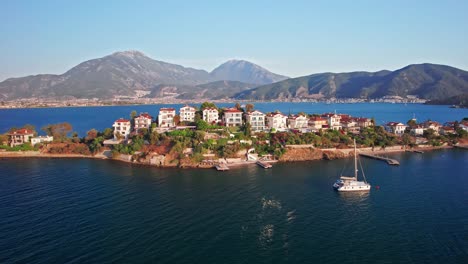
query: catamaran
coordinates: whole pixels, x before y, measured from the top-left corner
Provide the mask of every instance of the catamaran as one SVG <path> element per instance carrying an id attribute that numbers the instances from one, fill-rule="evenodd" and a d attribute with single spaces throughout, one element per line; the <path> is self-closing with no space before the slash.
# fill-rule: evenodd
<path id="1" fill-rule="evenodd" d="M 354 139 L 354 176 L 345 176 L 341 175 L 340 179 L 339 179 L 333 184 L 333 188 L 338 191 L 343 191 L 341 192 L 350 191 L 367 191 L 371 189 L 371 184 L 367 183 L 365 177 L 364 172 L 362 173 L 364 181 L 358 181 L 357 176 L 358 178 L 357 158 L 358 160 L 357 154 L 356 143 Z M 361 168 L 362 170 L 362 166 L 361 164 Z"/>

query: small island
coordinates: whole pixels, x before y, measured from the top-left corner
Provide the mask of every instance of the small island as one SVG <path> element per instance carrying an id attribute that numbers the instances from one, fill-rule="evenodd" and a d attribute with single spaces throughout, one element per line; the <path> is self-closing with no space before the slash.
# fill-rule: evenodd
<path id="1" fill-rule="evenodd" d="M 343 113 L 308 113 L 286 114 L 276 111 L 265 113 L 256 110 L 253 104 L 242 105 L 238 103 L 229 108 L 220 108 L 211 102 L 204 102 L 198 107 L 186 105 L 177 110 L 173 108 L 160 108 L 156 118 L 149 113 L 139 113 L 132 111 L 128 118 L 119 117 L 112 126 L 101 131 L 91 128 L 83 138 L 77 134 L 69 123 L 50 124 L 41 128 L 45 136 L 39 136 L 34 126 L 26 125 L 20 128 L 12 128 L 6 133 L 0 136 L 0 157 L 62 157 L 73 158 L 78 157 L 121 160 L 127 162 L 164 167 L 197 168 L 225 168 L 236 165 L 256 163 L 267 169 L 270 162 L 282 162 L 345 158 L 353 155 L 351 143 L 355 140 L 361 152 L 375 153 L 397 151 L 417 151 L 468 144 L 468 119 L 447 121 L 443 124 L 429 120 L 419 123 L 413 118 L 404 124 L 399 122 L 389 122 L 383 126 L 377 126 L 373 117 L 356 117 Z"/>

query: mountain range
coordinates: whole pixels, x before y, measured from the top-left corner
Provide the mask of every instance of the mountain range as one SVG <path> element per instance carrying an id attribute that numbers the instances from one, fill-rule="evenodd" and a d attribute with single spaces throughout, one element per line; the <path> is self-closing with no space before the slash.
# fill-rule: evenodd
<path id="1" fill-rule="evenodd" d="M 239 60 L 231 60 L 221 65 L 210 73 L 204 70 L 194 69 L 152 59 L 138 51 L 121 51 L 104 57 L 83 62 L 61 75 L 45 74 L 8 79 L 0 83 L 0 99 L 7 100 L 36 97 L 55 98 L 111 98 L 116 95 L 127 96 L 135 95 L 135 90 L 151 91 L 161 85 L 184 86 L 194 86 L 219 81 L 241 81 L 249 84 L 242 85 L 251 88 L 263 84 L 267 84 L 288 78 L 272 73 L 261 67 L 250 62 Z"/>
<path id="2" fill-rule="evenodd" d="M 440 99 L 468 93 L 468 72 L 448 66 L 424 63 L 411 65 L 394 71 L 335 73 L 322 73 L 301 77 L 288 79 L 271 84 L 260 86 L 256 88 L 239 93 L 235 97 L 236 99 L 251 100 L 267 100 L 301 98 L 364 98 L 368 99 L 373 98 L 380 98 L 384 96 L 400 96 L 405 98 L 409 95 L 414 95 L 426 99 Z"/>
<path id="3" fill-rule="evenodd" d="M 271 100 L 350 98 L 362 98 L 369 99 L 387 96 L 399 96 L 404 97 L 411 95 L 426 99 L 439 100 L 468 93 L 468 72 L 449 66 L 433 64 L 415 64 L 393 71 L 384 70 L 375 72 L 319 73 L 301 77 L 291 78 L 271 72 L 251 62 L 240 60 L 231 60 L 222 64 L 210 72 L 155 60 L 138 51 L 121 51 L 104 57 L 83 62 L 61 75 L 45 74 L 8 79 L 0 83 L 0 100 L 12 100 L 26 98 L 54 98 L 59 99 L 92 98 L 108 99 L 117 96 L 134 96 L 138 93 L 150 98 L 172 97 L 179 99 L 194 99 Z"/>

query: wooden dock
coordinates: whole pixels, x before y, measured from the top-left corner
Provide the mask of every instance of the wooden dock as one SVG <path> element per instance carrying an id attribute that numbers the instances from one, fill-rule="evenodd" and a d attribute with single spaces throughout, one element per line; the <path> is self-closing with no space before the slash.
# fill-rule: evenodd
<path id="1" fill-rule="evenodd" d="M 263 161 L 258 160 L 256 163 L 258 165 L 266 169 L 271 168 L 272 168 L 272 165 Z"/>
<path id="2" fill-rule="evenodd" d="M 456 145 L 453 147 L 457 148 L 464 149 L 468 150 L 468 145 Z"/>
<path id="3" fill-rule="evenodd" d="M 358 154 L 364 157 L 370 158 L 378 160 L 381 160 L 387 162 L 387 164 L 392 165 L 400 165 L 399 161 L 395 159 L 392 159 L 381 156 L 369 154 L 363 153 Z"/>
<path id="4" fill-rule="evenodd" d="M 224 163 L 220 163 L 215 166 L 218 171 L 225 171 L 229 170 L 229 167 Z"/>

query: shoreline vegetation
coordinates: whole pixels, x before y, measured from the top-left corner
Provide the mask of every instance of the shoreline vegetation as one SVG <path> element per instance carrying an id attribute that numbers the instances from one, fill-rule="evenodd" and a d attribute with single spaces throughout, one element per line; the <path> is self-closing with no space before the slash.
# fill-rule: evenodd
<path id="1" fill-rule="evenodd" d="M 338 113 L 284 115 L 277 111 L 265 114 L 254 110 L 253 103 L 242 106 L 238 103 L 233 108 L 218 108 L 213 102 L 203 102 L 199 108 L 184 106 L 194 110 L 192 121 L 181 121 L 181 115 L 171 116 L 169 121 L 161 115 L 161 111 L 176 111 L 171 108 L 161 108 L 159 117 L 154 119 L 147 113 L 141 113 L 138 117 L 136 111 L 131 111 L 129 120 L 119 118 L 112 128 L 107 128 L 102 131 L 90 129 L 84 137 L 79 137 L 69 123 L 49 124 L 40 129 L 48 136 L 38 137 L 34 125 L 25 125 L 20 128 L 12 128 L 6 133 L 0 136 L 0 158 L 87 158 L 117 160 L 137 164 L 142 164 L 160 167 L 196 168 L 212 168 L 222 163 L 232 166 L 247 164 L 254 164 L 258 161 L 267 162 L 286 162 L 341 159 L 353 156 L 353 143 L 355 139 L 360 152 L 382 155 L 396 152 L 433 150 L 468 144 L 468 118 L 458 121 L 451 121 L 442 125 L 429 120 L 418 124 L 414 118 L 405 124 L 390 122 L 385 126 L 376 126 L 373 118 L 352 116 Z M 219 119 L 208 122 L 204 120 L 203 109 L 219 112 Z M 252 126 L 254 114 L 269 122 L 259 130 Z M 235 114 L 239 121 L 238 125 L 230 126 L 225 116 Z M 144 116 L 147 120 L 146 127 L 139 127 L 140 121 Z M 282 126 L 274 128 L 281 121 Z"/>

